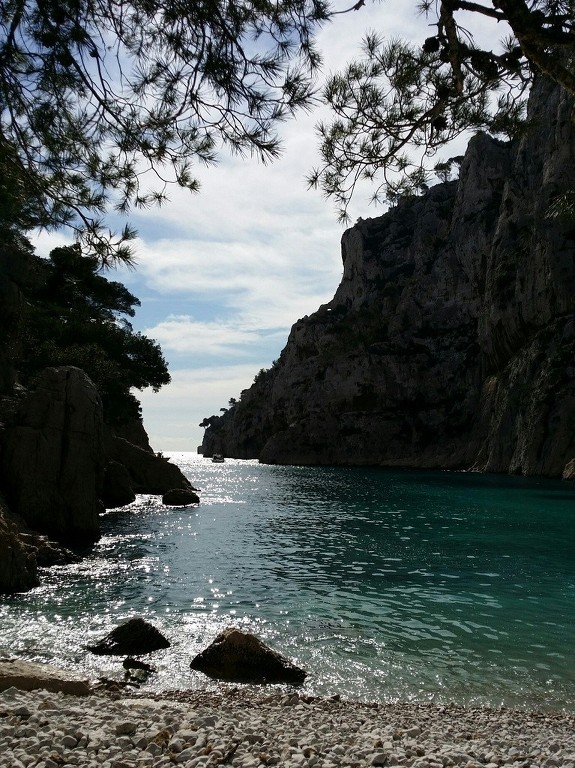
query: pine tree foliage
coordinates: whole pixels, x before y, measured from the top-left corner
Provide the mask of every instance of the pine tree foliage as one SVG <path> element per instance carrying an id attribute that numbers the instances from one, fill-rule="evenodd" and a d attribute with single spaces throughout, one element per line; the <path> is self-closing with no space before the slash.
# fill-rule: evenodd
<path id="1" fill-rule="evenodd" d="M 299 108 L 309 106 L 312 98 L 311 76 L 320 59 L 313 43 L 313 31 L 328 16 L 325 0 L 184 0 L 1 0 L 0 13 L 0 216 L 21 228 L 73 226 L 103 263 L 130 259 L 129 241 L 135 233 L 128 227 L 116 237 L 104 227 L 103 216 L 112 204 L 120 212 L 164 202 L 165 183 L 174 182 L 194 192 L 199 186 L 192 172 L 192 163 L 213 163 L 222 145 L 240 154 L 254 154 L 265 160 L 278 155 L 277 124 Z"/>
<path id="2" fill-rule="evenodd" d="M 437 152 L 466 131 L 485 130 L 498 137 L 515 137 L 524 125 L 526 100 L 533 78 L 545 74 L 575 96 L 575 0 L 423 0 L 412 5 L 425 16 L 433 33 L 420 46 L 401 40 L 386 40 L 374 32 L 365 37 L 362 57 L 328 80 L 322 95 L 334 114 L 332 121 L 319 124 L 322 164 L 309 175 L 309 185 L 320 189 L 335 201 L 341 222 L 348 220 L 348 205 L 360 181 L 374 184 L 373 202 L 394 202 L 401 196 L 424 191 L 434 172 L 442 178 L 449 172 L 450 161 L 437 161 Z M 500 43 L 491 47 L 477 44 L 472 29 L 478 20 L 492 22 L 494 44 L 507 29 L 507 33 Z"/>
<path id="3" fill-rule="evenodd" d="M 103 400 L 105 417 L 109 424 L 125 423 L 140 414 L 140 405 L 130 390 L 151 387 L 154 392 L 171 381 L 167 366 L 159 345 L 153 340 L 134 330 L 126 317 L 133 317 L 139 302 L 121 283 L 108 280 L 102 275 L 98 257 L 83 255 L 79 244 L 54 249 L 47 260 L 30 254 L 34 269 L 33 276 L 25 290 L 26 304 L 20 320 L 19 352 L 14 362 L 24 383 L 31 383 L 38 372 L 49 366 L 72 365 L 83 369 L 95 384 Z"/>

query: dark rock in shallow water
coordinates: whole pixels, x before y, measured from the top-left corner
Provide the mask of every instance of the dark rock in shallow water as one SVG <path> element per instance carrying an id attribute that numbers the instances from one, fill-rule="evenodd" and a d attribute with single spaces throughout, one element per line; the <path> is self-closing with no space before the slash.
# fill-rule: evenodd
<path id="1" fill-rule="evenodd" d="M 88 646 L 88 650 L 97 655 L 139 655 L 170 647 L 169 641 L 152 625 L 140 618 L 133 618 L 113 630 L 105 637 L 93 646 Z"/>
<path id="2" fill-rule="evenodd" d="M 127 657 L 122 663 L 123 668 L 127 670 L 139 670 L 144 671 L 149 673 L 156 672 L 156 669 L 147 663 L 131 657 Z"/>
<path id="3" fill-rule="evenodd" d="M 81 562 L 81 558 L 68 549 L 51 540 L 47 537 L 35 532 L 20 532 L 20 539 L 34 556 L 39 567 L 49 567 L 57 565 L 64 565 Z"/>
<path id="4" fill-rule="evenodd" d="M 34 531 L 27 529 L 22 519 L 12 515 L 0 495 L 0 593 L 12 593 L 24 591 L 39 585 L 38 567 L 47 567 L 78 562 L 79 558 L 74 553 L 48 538 Z"/>
<path id="5" fill-rule="evenodd" d="M 200 671 L 213 678 L 233 682 L 258 683 L 282 683 L 301 684 L 305 680 L 306 672 L 294 665 L 288 660 L 268 647 L 252 634 L 243 632 L 237 628 L 229 627 L 215 638 L 211 645 L 193 659 L 190 665 L 192 669 Z"/>
<path id="6" fill-rule="evenodd" d="M 163 504 L 171 506 L 186 506 L 192 504 L 199 503 L 200 500 L 197 494 L 191 490 L 174 488 L 163 494 L 162 500 Z"/>

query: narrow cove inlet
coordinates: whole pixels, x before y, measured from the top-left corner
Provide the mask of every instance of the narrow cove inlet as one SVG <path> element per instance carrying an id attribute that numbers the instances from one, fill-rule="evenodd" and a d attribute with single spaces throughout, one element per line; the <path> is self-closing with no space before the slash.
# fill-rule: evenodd
<path id="1" fill-rule="evenodd" d="M 371 468 L 329 468 L 261 465 L 254 461 L 227 460 L 216 464 L 194 453 L 168 454 L 200 491 L 201 505 L 178 509 L 161 506 L 158 497 L 142 495 L 128 507 L 104 515 L 101 539 L 80 563 L 44 570 L 41 586 L 26 593 L 4 598 L 0 604 L 0 653 L 70 668 L 92 678 L 122 675 L 121 660 L 92 656 L 85 647 L 128 618 L 139 615 L 158 627 L 172 646 L 147 657 L 159 671 L 145 686 L 146 692 L 216 687 L 205 676 L 189 669 L 190 660 L 225 627 L 235 625 L 252 632 L 308 671 L 303 694 L 335 695 L 361 701 L 431 703 L 575 711 L 575 670 L 571 661 L 575 637 L 572 613 L 575 596 L 575 498 L 572 483 L 454 472 L 402 472 Z"/>

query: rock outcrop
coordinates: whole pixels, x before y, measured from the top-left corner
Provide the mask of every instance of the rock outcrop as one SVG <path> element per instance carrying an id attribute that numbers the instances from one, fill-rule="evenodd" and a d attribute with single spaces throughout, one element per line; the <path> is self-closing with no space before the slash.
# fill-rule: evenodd
<path id="1" fill-rule="evenodd" d="M 232 682 L 255 683 L 276 683 L 303 684 L 307 673 L 267 646 L 255 636 L 230 626 L 219 634 L 209 646 L 192 660 L 190 667 L 216 679 Z"/>
<path id="2" fill-rule="evenodd" d="M 108 461 L 114 461 L 123 465 L 129 476 L 132 489 L 137 493 L 162 494 L 169 490 L 177 488 L 193 490 L 191 485 L 177 466 L 161 455 L 137 446 L 120 437 L 109 435 L 105 441 L 105 453 Z"/>
<path id="3" fill-rule="evenodd" d="M 136 500 L 136 495 L 133 489 L 130 473 L 122 463 L 111 459 L 105 466 L 101 498 L 104 505 L 107 509 L 121 507 L 131 503 Z"/>
<path id="4" fill-rule="evenodd" d="M 33 553 L 22 539 L 18 528 L 11 519 L 4 500 L 0 497 L 0 593 L 11 593 L 25 591 L 39 584 L 36 560 Z"/>
<path id="5" fill-rule="evenodd" d="M 22 592 L 40 584 L 38 568 L 78 562 L 79 558 L 72 552 L 47 537 L 29 529 L 24 522 L 10 511 L 0 494 L 0 594 Z"/>
<path id="6" fill-rule="evenodd" d="M 38 567 L 73 562 L 76 556 L 59 545 L 85 546 L 100 536 L 100 513 L 107 507 L 122 506 L 134 501 L 136 492 L 160 494 L 172 489 L 193 493 L 191 485 L 180 470 L 150 448 L 142 423 L 126 426 L 126 434 L 131 434 L 141 447 L 115 435 L 111 428 L 104 425 L 101 400 L 93 384 L 83 371 L 75 367 L 47 368 L 37 377 L 35 388 L 28 391 L 16 385 L 2 399 L 0 406 L 0 489 L 6 497 L 6 505 L 0 504 L 0 592 L 14 592 L 26 590 L 38 584 Z"/>
<path id="7" fill-rule="evenodd" d="M 13 424 L 7 427 L 2 435 L 2 485 L 11 509 L 33 529 L 54 537 L 59 541 L 82 545 L 98 539 L 101 506 L 98 500 L 103 471 L 102 406 L 100 398 L 93 384 L 82 370 L 71 367 L 45 369 L 39 379 L 36 387 L 22 403 Z"/>
<path id="8" fill-rule="evenodd" d="M 177 489 L 171 489 L 162 495 L 162 504 L 169 506 L 183 507 L 199 503 L 199 497 L 193 490 L 183 489 L 175 488 Z"/>
<path id="9" fill-rule="evenodd" d="M 561 477 L 575 452 L 575 221 L 550 217 L 550 205 L 559 194 L 575 188 L 575 134 L 572 98 L 542 79 L 535 84 L 529 106 L 530 127 L 519 141 L 503 143 L 481 134 L 472 138 L 462 163 L 459 180 L 436 185 L 420 198 L 407 199 L 380 218 L 361 220 L 342 236 L 343 279 L 332 301 L 295 324 L 279 360 L 222 416 L 211 417 L 201 452 L 273 463 L 350 464 L 438 468 L 469 468 L 486 471 Z"/>

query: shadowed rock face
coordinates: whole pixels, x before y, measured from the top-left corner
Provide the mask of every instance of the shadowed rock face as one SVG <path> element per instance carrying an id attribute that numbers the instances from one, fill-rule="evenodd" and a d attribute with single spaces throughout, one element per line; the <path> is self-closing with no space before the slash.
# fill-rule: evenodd
<path id="1" fill-rule="evenodd" d="M 100 503 L 98 499 L 103 467 L 102 422 L 102 407 L 100 398 L 93 384 L 83 371 L 74 367 L 46 368 L 40 376 L 36 389 L 23 401 L 12 425 L 6 428 L 2 436 L 2 482 L 11 508 L 33 529 L 50 535 L 60 541 L 82 544 L 98 539 Z"/>
<path id="2" fill-rule="evenodd" d="M 73 554 L 39 534 L 46 534 L 58 542 L 74 546 L 85 546 L 100 536 L 100 513 L 107 507 L 122 506 L 133 502 L 136 492 L 160 494 L 171 489 L 186 491 L 188 499 L 199 500 L 182 472 L 148 447 L 144 429 L 140 421 L 128 429 L 142 447 L 136 446 L 117 436 L 107 426 L 105 440 L 101 400 L 94 385 L 84 372 L 74 367 L 46 368 L 38 377 L 34 391 L 15 386 L 0 399 L 0 489 L 6 498 L 7 508 L 0 501 L 0 592 L 24 591 L 38 584 L 37 567 L 75 561 Z"/>
<path id="3" fill-rule="evenodd" d="M 256 683 L 280 683 L 301 684 L 305 680 L 306 672 L 294 665 L 288 660 L 268 647 L 257 638 L 249 633 L 230 627 L 217 636 L 210 646 L 192 660 L 190 667 L 213 678 L 233 682 Z"/>
<path id="4" fill-rule="evenodd" d="M 105 438 L 105 453 L 109 460 L 121 463 L 126 469 L 130 479 L 131 486 L 136 493 L 162 494 L 170 490 L 178 488 L 188 490 L 193 490 L 190 483 L 176 465 L 169 462 L 169 460 L 130 443 L 125 439 L 112 435 Z"/>
<path id="5" fill-rule="evenodd" d="M 227 456 L 290 464 L 372 464 L 388 466 L 461 468 L 559 477 L 575 454 L 575 262 L 575 222 L 548 218 L 549 205 L 558 194 L 575 187 L 575 131 L 571 119 L 573 103 L 563 92 L 540 79 L 533 90 L 529 109 L 532 127 L 520 141 L 509 145 L 480 134 L 471 140 L 462 164 L 459 181 L 437 185 L 421 198 L 406 200 L 380 218 L 361 220 L 342 237 L 343 278 L 331 302 L 294 324 L 279 360 L 222 416 L 213 418 L 202 445 L 204 455 L 220 452 Z"/>
<path id="6" fill-rule="evenodd" d="M 30 550 L 21 538 L 19 531 L 10 518 L 4 502 L 0 496 L 0 593 L 10 593 L 24 591 L 38 585 L 39 581 L 37 573 L 37 562 Z"/>

